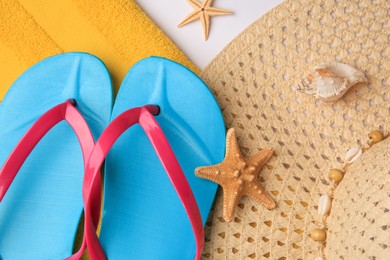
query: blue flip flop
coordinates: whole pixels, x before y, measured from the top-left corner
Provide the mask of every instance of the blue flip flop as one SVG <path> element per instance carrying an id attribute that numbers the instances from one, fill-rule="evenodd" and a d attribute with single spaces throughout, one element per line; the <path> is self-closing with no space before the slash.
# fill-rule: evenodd
<path id="1" fill-rule="evenodd" d="M 7 93 L 0 107 L 0 165 L 7 169 L 18 167 L 9 163 L 14 148 L 22 138 L 27 148 L 35 147 L 29 155 L 19 147 L 19 151 L 25 152 L 28 157 L 9 186 L 4 185 L 4 177 L 0 186 L 1 199 L 0 206 L 0 259 L 63 259 L 72 255 L 73 244 L 83 207 L 82 194 L 82 186 L 84 171 L 83 153 L 80 146 L 84 141 L 78 139 L 77 128 L 83 125 L 90 128 L 94 138 L 97 138 L 109 122 L 112 105 L 112 90 L 110 76 L 104 64 L 94 56 L 83 53 L 67 53 L 48 58 L 31 67 L 16 80 Z M 43 131 L 39 126 L 50 124 L 45 118 L 53 118 L 53 114 L 69 122 L 62 121 L 58 123 L 39 140 L 30 141 L 29 137 L 34 136 L 34 131 Z M 70 99 L 77 101 L 72 112 L 73 102 L 65 102 Z M 72 122 L 72 113 L 78 117 L 76 121 Z M 83 128 L 84 134 L 88 135 L 88 129 Z M 93 146 L 93 139 L 91 135 L 89 143 Z M 1 172 L 5 177 L 8 172 Z"/>
<path id="2" fill-rule="evenodd" d="M 203 241 L 203 227 L 206 221 L 217 190 L 217 184 L 196 177 L 193 171 L 196 167 L 218 163 L 223 159 L 225 148 L 225 127 L 221 112 L 216 101 L 207 86 L 194 74 L 184 67 L 172 61 L 157 57 L 152 57 L 142 60 L 132 67 L 123 82 L 114 105 L 111 122 L 98 140 L 90 157 L 88 169 L 94 169 L 96 175 L 106 153 L 103 215 L 101 227 L 100 242 L 107 259 L 156 259 L 179 260 L 199 258 Z M 92 242 L 88 244 L 90 254 L 99 260 L 103 254 L 93 253 Z M 192 201 L 194 205 L 188 205 Z"/>

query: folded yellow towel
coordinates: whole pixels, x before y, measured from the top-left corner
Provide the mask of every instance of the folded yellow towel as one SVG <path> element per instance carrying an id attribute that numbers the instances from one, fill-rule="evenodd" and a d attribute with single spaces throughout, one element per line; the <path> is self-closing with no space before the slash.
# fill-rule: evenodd
<path id="1" fill-rule="evenodd" d="M 154 55 L 165 57 L 179 62 L 198 73 L 198 70 L 172 42 L 146 15 L 134 1 L 128 0 L 58 0 L 54 1 L 50 0 L 5 0 L 0 2 L 0 99 L 2 99 L 5 93 L 14 80 L 31 65 L 49 56 L 63 52 L 76 51 L 88 52 L 100 57 L 110 70 L 115 90 L 117 91 L 123 78 L 130 67 L 136 62 L 142 58 Z"/>

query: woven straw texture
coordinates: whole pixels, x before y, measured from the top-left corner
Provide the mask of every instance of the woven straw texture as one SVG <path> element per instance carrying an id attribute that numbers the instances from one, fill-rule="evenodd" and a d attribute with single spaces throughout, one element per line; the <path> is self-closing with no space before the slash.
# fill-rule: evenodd
<path id="1" fill-rule="evenodd" d="M 374 259 L 378 255 L 385 256 L 382 258 L 377 257 L 376 259 L 385 259 L 390 257 L 390 218 L 389 214 L 390 206 L 389 199 L 385 199 L 384 196 L 390 196 L 390 165 L 389 161 L 390 149 L 390 137 L 374 146 L 364 153 L 360 160 L 353 164 L 345 177 L 336 190 L 331 213 L 328 219 L 328 235 L 325 255 L 330 259 Z"/>
<path id="2" fill-rule="evenodd" d="M 264 187 L 278 203 L 276 210 L 267 210 L 259 204 L 245 197 L 239 203 L 234 221 L 228 224 L 222 220 L 222 192 L 220 191 L 206 226 L 206 241 L 202 259 L 314 259 L 321 254 L 322 245 L 309 237 L 310 231 L 320 226 L 321 220 L 316 211 L 320 196 L 330 190 L 330 182 L 327 175 L 330 168 L 341 168 L 345 153 L 350 148 L 368 141 L 367 135 L 372 129 L 390 130 L 390 45 L 389 2 L 385 0 L 288 0 L 254 23 L 225 48 L 202 73 L 202 77 L 212 90 L 221 106 L 228 128 L 235 127 L 244 156 L 253 155 L 260 147 L 272 147 L 276 154 L 260 173 L 259 179 Z M 345 255 L 344 259 L 354 259 L 364 250 L 378 259 L 386 259 L 389 255 L 389 249 L 378 247 L 378 242 L 345 233 L 346 223 L 357 226 L 356 207 L 360 207 L 360 212 L 365 212 L 365 208 L 352 203 L 362 199 L 359 194 L 375 194 L 375 202 L 383 201 L 377 205 L 390 205 L 388 190 L 380 190 L 379 185 L 364 185 L 356 192 L 357 184 L 346 181 L 351 194 L 345 198 L 344 184 L 337 189 L 335 203 L 343 217 L 340 224 L 336 215 L 330 219 L 330 236 L 332 244 L 339 244 L 323 251 L 336 250 L 328 259 L 337 259 L 338 255 Z M 340 100 L 333 104 L 324 104 L 309 96 L 292 91 L 292 86 L 314 66 L 332 60 L 347 63 L 366 73 L 369 83 L 356 85 Z M 381 227 L 379 223 L 364 226 L 367 233 L 375 233 Z M 382 213 L 389 223 L 390 213 L 381 207 Z M 377 216 L 363 213 L 361 219 Z M 339 228 L 344 222 L 345 228 Z M 373 173 L 363 177 L 371 177 Z"/>

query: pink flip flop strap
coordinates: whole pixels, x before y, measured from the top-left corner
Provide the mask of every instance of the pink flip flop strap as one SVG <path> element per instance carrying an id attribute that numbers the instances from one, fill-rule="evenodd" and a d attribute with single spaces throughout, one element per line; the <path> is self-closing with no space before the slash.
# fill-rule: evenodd
<path id="1" fill-rule="evenodd" d="M 159 107 L 152 105 L 148 105 L 143 107 L 135 108 L 125 111 L 110 123 L 96 143 L 89 160 L 87 164 L 83 192 L 86 192 L 83 197 L 85 198 L 85 216 L 87 225 L 85 231 L 85 235 L 87 242 L 90 257 L 94 260 L 107 259 L 97 237 L 96 232 L 96 225 L 94 225 L 91 212 L 100 211 L 101 203 L 101 197 L 97 197 L 95 189 L 100 189 L 100 185 L 96 184 L 100 181 L 100 168 L 111 147 L 120 136 L 124 132 L 133 125 L 137 123 L 141 125 L 152 144 L 176 191 L 188 215 L 195 236 L 196 244 L 196 254 L 195 259 L 199 259 L 203 248 L 204 240 L 204 232 L 201 215 L 196 201 L 185 175 L 168 141 L 159 125 L 153 115 L 159 114 Z"/>
<path id="2" fill-rule="evenodd" d="M 82 151 L 85 166 L 86 162 L 94 147 L 94 140 L 90 130 L 86 122 L 80 113 L 75 107 L 75 100 L 69 100 L 54 107 L 41 116 L 31 127 L 21 139 L 9 156 L 0 171 L 0 203 L 18 172 L 29 155 L 38 143 L 46 134 L 50 129 L 63 120 L 66 120 L 75 132 L 79 141 Z M 68 258 L 69 259 L 79 259 L 86 247 L 86 242 L 84 238 L 82 245 L 78 252 Z M 100 212 L 92 212 L 91 219 L 97 226 Z M 95 196 L 101 196 L 99 189 L 98 194 L 92 194 Z M 100 180 L 96 180 L 96 185 L 100 185 Z"/>

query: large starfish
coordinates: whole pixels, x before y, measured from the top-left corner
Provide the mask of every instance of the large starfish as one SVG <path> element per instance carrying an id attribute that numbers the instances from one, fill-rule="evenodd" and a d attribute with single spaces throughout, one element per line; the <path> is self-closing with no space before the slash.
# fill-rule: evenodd
<path id="1" fill-rule="evenodd" d="M 195 169 L 196 176 L 210 180 L 217 183 L 223 187 L 223 216 L 225 220 L 229 222 L 233 220 L 235 209 L 239 201 L 242 196 L 248 196 L 254 199 L 269 209 L 275 208 L 276 204 L 272 198 L 268 195 L 260 184 L 258 178 L 258 174 L 261 169 L 272 156 L 273 152 L 271 148 L 263 149 L 256 154 L 246 159 L 242 154 L 239 147 L 234 128 L 230 128 L 227 134 L 226 141 L 226 152 L 225 159 L 219 164 L 201 167 Z"/>
<path id="2" fill-rule="evenodd" d="M 201 21 L 204 32 L 204 37 L 206 41 L 208 39 L 210 24 L 210 17 L 219 15 L 232 14 L 232 12 L 227 10 L 211 7 L 212 1 L 213 0 L 205 0 L 205 1 L 201 3 L 196 0 L 187 0 L 187 1 L 195 10 L 188 15 L 178 26 L 179 27 L 180 27 L 198 19 L 202 20 Z"/>

